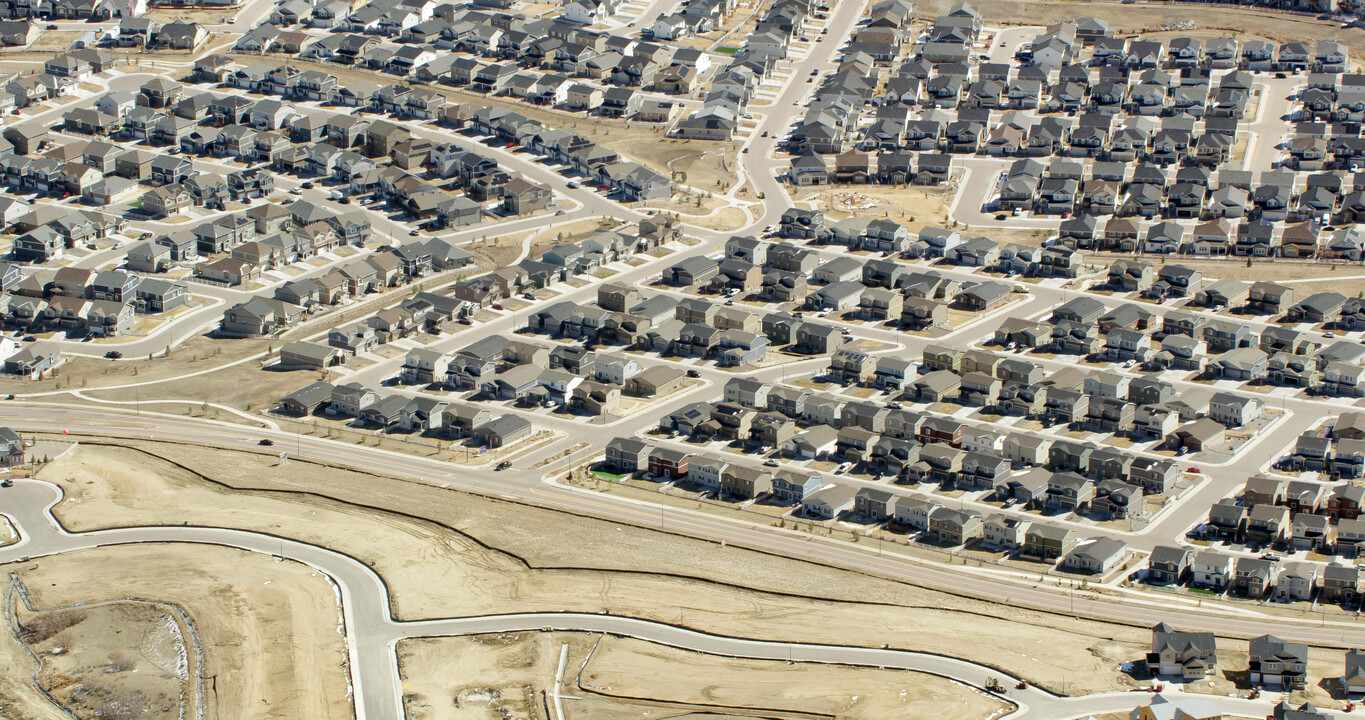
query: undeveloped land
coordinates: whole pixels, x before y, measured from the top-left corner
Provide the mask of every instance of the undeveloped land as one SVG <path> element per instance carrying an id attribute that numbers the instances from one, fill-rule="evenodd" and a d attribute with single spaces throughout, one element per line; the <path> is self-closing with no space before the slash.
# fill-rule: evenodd
<path id="1" fill-rule="evenodd" d="M 491 720 L 503 716 L 536 718 L 542 713 L 541 692 L 552 694 L 562 645 L 569 645 L 562 694 L 573 698 L 561 700 L 566 720 L 620 720 L 699 713 L 795 720 L 836 717 L 851 720 L 876 720 L 892 716 L 962 720 L 993 717 L 1010 709 L 1004 703 L 941 678 L 918 673 L 800 663 L 740 660 L 695 653 L 627 638 L 570 633 L 519 633 L 402 641 L 398 648 L 409 720 Z"/>
<path id="2" fill-rule="evenodd" d="M 338 630 L 340 615 L 333 589 L 324 577 L 306 566 L 290 562 L 277 563 L 262 555 L 219 547 L 171 543 L 91 549 L 0 567 L 0 573 L 15 573 L 25 583 L 37 608 L 61 608 L 81 603 L 136 598 L 179 604 L 194 621 L 205 652 L 205 676 L 216 676 L 217 695 L 210 694 L 208 717 L 257 718 L 352 718 L 354 709 L 348 697 L 344 641 Z M 20 692 L 30 663 L 0 664 L 0 694 Z M 172 502 L 161 499 L 167 519 L 179 524 Z M 33 718 L 45 718 L 34 703 Z"/>
<path id="3" fill-rule="evenodd" d="M 87 445 L 44 469 L 40 477 L 63 485 L 69 498 L 55 509 L 62 521 L 77 529 L 167 522 L 188 522 L 271 532 L 326 546 L 369 562 L 388 582 L 395 612 L 402 620 L 548 610 L 619 613 L 726 634 L 776 640 L 884 645 L 973 659 L 1060 690 L 1063 675 L 1070 693 L 1131 687 L 1140 682 L 1119 671 L 1120 664 L 1142 658 L 1151 637 L 1146 629 L 1077 620 L 971 600 L 869 576 L 654 531 L 465 494 L 402 479 L 379 477 L 292 460 L 282 466 L 272 455 L 155 443 L 134 443 L 138 449 Z M 1332 650 L 1316 660 L 1310 672 L 1318 676 L 1339 675 L 1340 653 Z M 1229 692 L 1233 685 L 1220 681 L 1200 688 Z"/>
<path id="4" fill-rule="evenodd" d="M 78 608 L 49 610 L 33 613 L 19 613 L 18 636 L 40 660 L 39 683 L 44 690 L 78 718 L 144 718 L 148 720 L 175 720 L 193 715 L 197 696 L 193 694 L 186 641 L 178 620 L 167 609 L 148 602 L 119 601 Z"/>

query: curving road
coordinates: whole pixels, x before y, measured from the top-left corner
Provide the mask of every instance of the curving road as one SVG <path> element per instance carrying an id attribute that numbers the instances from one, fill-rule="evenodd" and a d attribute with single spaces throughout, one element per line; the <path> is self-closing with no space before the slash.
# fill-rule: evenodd
<path id="1" fill-rule="evenodd" d="M 1312 620 L 1302 621 L 1240 607 L 1201 607 L 1195 600 L 1162 594 L 1134 594 L 1126 597 L 1070 593 L 1057 586 L 1040 585 L 1022 577 L 974 572 L 972 568 L 945 565 L 892 552 L 878 552 L 876 545 L 841 542 L 687 509 L 671 507 L 549 483 L 545 479 L 558 468 L 579 461 L 579 452 L 541 469 L 514 469 L 499 473 L 473 471 L 443 462 L 377 448 L 224 422 L 189 419 L 182 416 L 144 412 L 136 418 L 125 410 L 0 402 L 0 424 L 23 430 L 59 433 L 64 430 L 100 437 L 162 440 L 235 449 L 254 449 L 259 438 L 269 438 L 296 457 L 312 458 L 380 475 L 401 475 L 444 487 L 530 503 L 542 507 L 646 527 L 659 527 L 713 541 L 721 540 L 791 558 L 798 558 L 989 601 L 1057 613 L 1148 626 L 1164 621 L 1186 629 L 1211 631 L 1227 637 L 1252 637 L 1272 631 L 1282 639 L 1329 647 L 1365 647 L 1365 628 L 1358 623 Z"/>
<path id="2" fill-rule="evenodd" d="M 0 495 L 0 515 L 8 518 L 22 536 L 19 542 L 0 550 L 0 564 L 94 548 L 139 543 L 192 543 L 216 545 L 287 558 L 308 565 L 327 575 L 339 587 L 358 719 L 397 718 L 404 716 L 395 644 L 407 638 L 550 630 L 614 634 L 711 655 L 750 659 L 887 668 L 926 673 L 954 680 L 981 692 L 991 679 L 1000 679 L 1009 688 L 1000 696 L 1018 706 L 1009 719 L 1067 720 L 1089 714 L 1126 711 L 1151 700 L 1148 692 L 1107 693 L 1073 698 L 1056 696 L 1032 686 L 1016 690 L 1016 680 L 994 669 L 956 658 L 896 649 L 769 641 L 723 636 L 647 620 L 602 614 L 543 612 L 399 622 L 392 617 L 386 583 L 371 568 L 355 558 L 328 549 L 266 534 L 231 529 L 198 527 L 136 527 L 77 533 L 66 532 L 51 510 L 63 497 L 57 485 L 24 478 Z M 1212 697 L 1228 714 L 1265 715 L 1271 702 Z"/>

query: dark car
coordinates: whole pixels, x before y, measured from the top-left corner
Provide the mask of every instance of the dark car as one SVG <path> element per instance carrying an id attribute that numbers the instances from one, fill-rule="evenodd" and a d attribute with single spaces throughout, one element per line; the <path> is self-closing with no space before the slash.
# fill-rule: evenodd
<path id="1" fill-rule="evenodd" d="M 120 359 L 124 356 L 120 351 L 112 350 L 105 353 L 104 357 L 108 359 Z"/>
<path id="2" fill-rule="evenodd" d="M 687 377 L 692 378 L 700 378 L 701 376 L 699 371 L 695 369 L 691 369 L 686 372 Z"/>
<path id="3" fill-rule="evenodd" d="M 274 446 L 273 440 L 269 439 L 262 439 L 258 441 L 258 445 L 263 446 Z"/>
<path id="4" fill-rule="evenodd" d="M 302 188 L 306 190 L 313 189 L 315 185 L 311 182 L 305 182 L 301 184 Z"/>
<path id="5" fill-rule="evenodd" d="M 498 464 L 495 468 L 496 471 L 501 471 L 510 468 L 512 464 L 510 461 L 503 461 Z"/>
<path id="6" fill-rule="evenodd" d="M 13 486 L 13 480 L 9 478 L 4 478 L 6 479 L 0 480 L 0 487 L 8 488 Z"/>

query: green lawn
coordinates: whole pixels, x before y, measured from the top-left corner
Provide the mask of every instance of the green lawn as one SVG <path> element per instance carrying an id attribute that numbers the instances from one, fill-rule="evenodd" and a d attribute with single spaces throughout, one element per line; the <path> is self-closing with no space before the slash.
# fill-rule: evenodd
<path id="1" fill-rule="evenodd" d="M 601 470 L 594 470 L 592 474 L 602 479 L 614 481 L 619 481 L 626 477 L 626 474 L 621 474 L 613 473 Z"/>
<path id="2" fill-rule="evenodd" d="M 738 52 L 740 48 L 736 47 L 724 46 L 715 48 L 715 52 L 734 56 Z"/>

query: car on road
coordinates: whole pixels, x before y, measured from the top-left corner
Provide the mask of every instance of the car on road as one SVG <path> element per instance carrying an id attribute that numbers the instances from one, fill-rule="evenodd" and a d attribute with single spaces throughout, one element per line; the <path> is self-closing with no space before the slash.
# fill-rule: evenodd
<path id="1" fill-rule="evenodd" d="M 566 211 L 562 209 L 555 211 L 555 216 L 561 216 L 566 214 Z"/>
<path id="2" fill-rule="evenodd" d="M 1270 552 L 1266 552 L 1260 556 L 1261 559 L 1276 562 L 1280 561 L 1282 558 L 1279 554 Z"/>
<path id="3" fill-rule="evenodd" d="M 566 186 L 570 189 L 578 189 L 580 186 L 578 182 L 574 181 L 570 181 Z"/>
<path id="4" fill-rule="evenodd" d="M 700 378 L 701 376 L 699 370 L 693 369 L 689 369 L 686 373 L 687 377 L 692 378 Z"/>
<path id="5" fill-rule="evenodd" d="M 47 30 L 58 30 L 59 26 L 55 24 L 49 24 L 45 26 Z"/>
<path id="6" fill-rule="evenodd" d="M 301 195 L 302 191 L 298 188 L 293 188 L 289 190 L 288 189 L 288 193 L 292 195 Z"/>
<path id="7" fill-rule="evenodd" d="M 509 461 L 501 461 L 495 468 L 496 471 L 502 471 L 507 469 L 511 467 L 512 463 Z"/>
<path id="8" fill-rule="evenodd" d="M 1330 332 L 1326 332 L 1323 336 L 1328 339 L 1333 339 L 1337 336 L 1334 333 Z"/>
<path id="9" fill-rule="evenodd" d="M 1196 474 L 1201 474 L 1202 472 L 1200 468 L 1195 466 L 1191 466 L 1187 468 L 1186 472 Z"/>
<path id="10" fill-rule="evenodd" d="M 258 445 L 263 446 L 274 446 L 273 440 L 267 438 L 259 440 Z"/>
<path id="11" fill-rule="evenodd" d="M 337 199 L 338 204 L 349 204 L 352 202 L 350 196 L 343 196 Z"/>
<path id="12" fill-rule="evenodd" d="M 761 133 L 761 137 L 769 137 L 769 131 L 766 131 L 766 130 Z"/>
<path id="13" fill-rule="evenodd" d="M 813 69 L 810 73 L 811 77 L 818 76 L 819 74 L 819 69 Z"/>
<path id="14" fill-rule="evenodd" d="M 112 350 L 105 353 L 104 357 L 108 359 L 120 359 L 124 356 L 120 351 Z"/>
<path id="15" fill-rule="evenodd" d="M 316 186 L 310 181 L 306 181 L 301 184 L 302 188 L 306 190 L 312 189 Z"/>
<path id="16" fill-rule="evenodd" d="M 747 146 L 742 149 L 742 154 L 748 154 L 750 150 Z"/>
<path id="17" fill-rule="evenodd" d="M 13 480 L 9 478 L 4 478 L 6 479 L 0 480 L 0 487 L 8 488 L 13 486 Z"/>
<path id="18" fill-rule="evenodd" d="M 34 342 L 37 340 L 36 336 L 31 335 L 27 335 L 22 338 L 23 342 Z"/>
<path id="19" fill-rule="evenodd" d="M 779 467 L 779 462 L 775 459 L 767 459 L 763 464 L 768 467 Z"/>
<path id="20" fill-rule="evenodd" d="M 409 236 L 414 236 L 414 237 L 419 235 L 419 231 L 415 229 L 409 232 Z"/>

